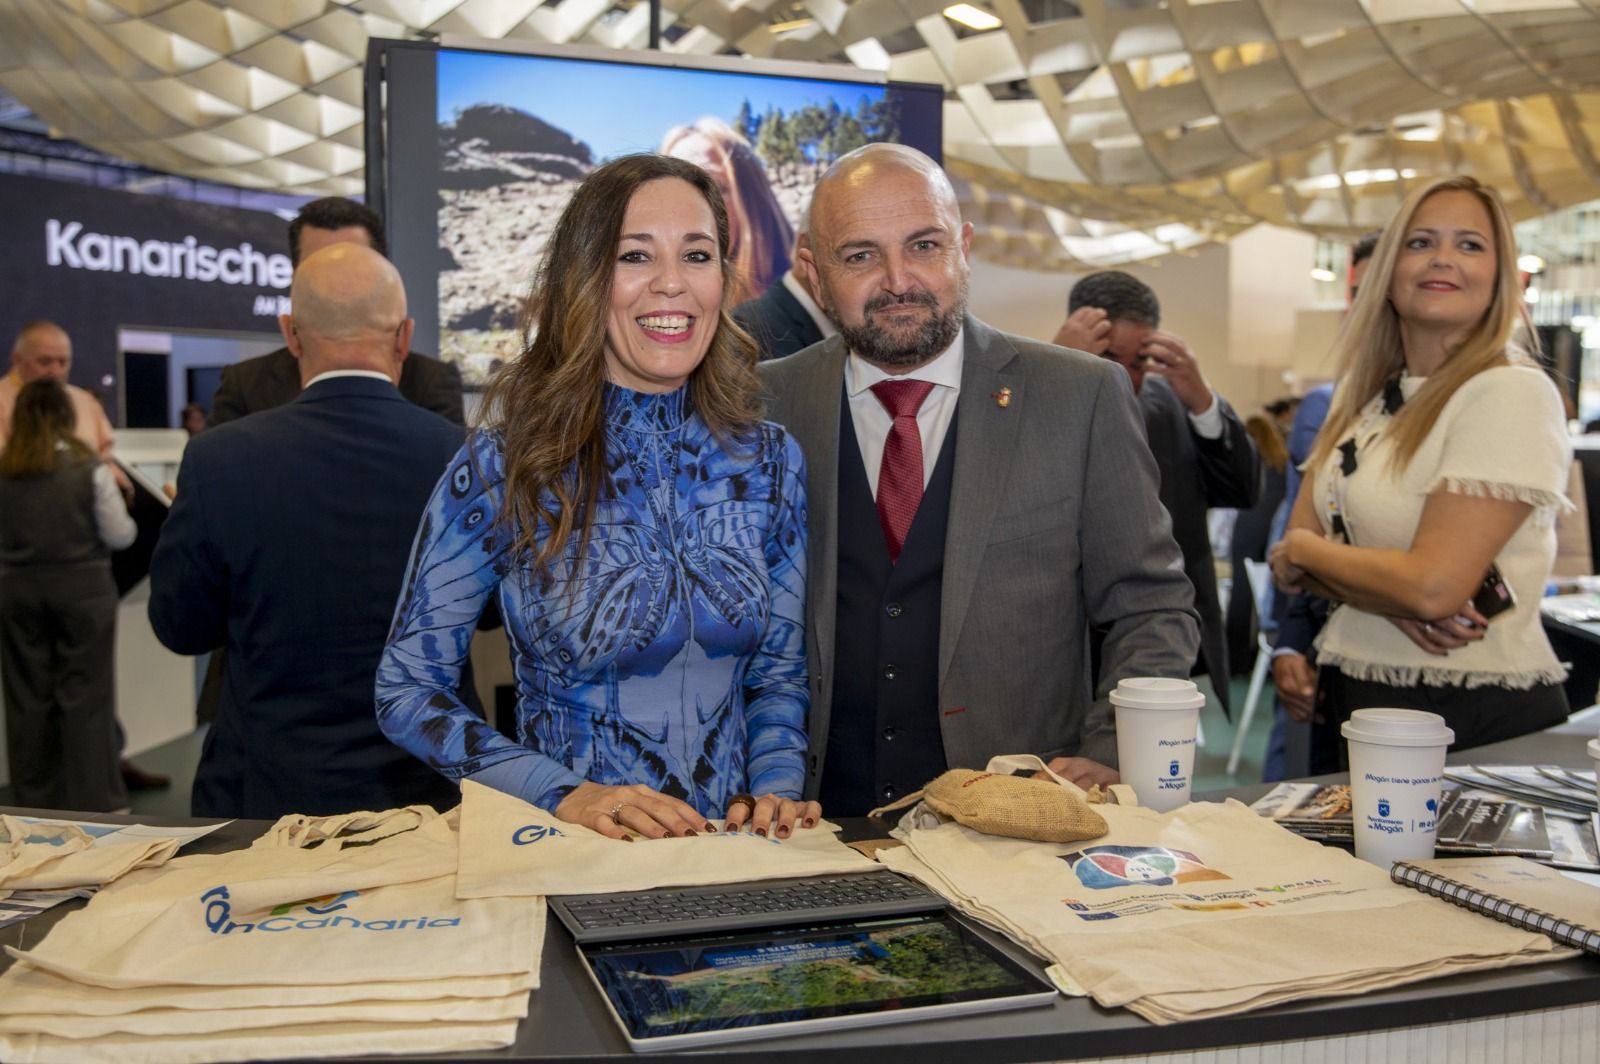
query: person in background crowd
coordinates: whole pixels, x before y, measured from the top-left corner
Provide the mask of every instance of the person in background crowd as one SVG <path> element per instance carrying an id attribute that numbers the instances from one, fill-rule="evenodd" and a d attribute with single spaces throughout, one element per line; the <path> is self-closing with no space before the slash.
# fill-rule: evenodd
<path id="1" fill-rule="evenodd" d="M 212 401 L 209 425 L 218 426 L 248 415 L 294 402 L 302 388 L 302 365 L 287 346 L 224 368 Z M 290 258 L 295 267 L 304 259 L 333 244 L 351 242 L 388 257 L 387 243 L 382 217 L 364 205 L 342 197 L 327 197 L 304 204 L 288 228 Z M 397 384 L 402 397 L 459 425 L 465 425 L 462 383 L 458 367 L 416 352 L 405 354 Z M 197 700 L 196 720 L 203 723 L 216 718 L 227 651 L 223 649 L 211 654 Z"/>
<path id="2" fill-rule="evenodd" d="M 4 445 L 10 433 L 14 407 L 23 386 L 36 380 L 54 380 L 62 385 L 73 409 L 76 437 L 105 464 L 106 473 L 128 501 L 132 498 L 133 486 L 127 475 L 111 458 L 115 442 L 112 428 L 100 401 L 90 391 L 68 383 L 72 362 L 72 345 L 69 335 L 54 322 L 39 318 L 24 325 L 12 345 L 12 371 L 0 380 L 0 448 Z M 131 790 L 160 789 L 170 785 L 170 777 L 146 770 L 128 760 L 120 760 L 120 769 L 125 787 Z M 124 747 L 124 733 L 120 723 L 113 717 L 118 752 Z"/>
<path id="3" fill-rule="evenodd" d="M 1297 397 L 1287 396 L 1265 405 L 1264 410 L 1278 430 L 1281 437 L 1286 439 L 1292 425 L 1301 400 Z"/>
<path id="4" fill-rule="evenodd" d="M 817 303 L 792 264 L 789 269 L 759 297 L 739 304 L 732 311 L 732 318 L 756 340 L 762 360 L 778 358 L 794 353 L 837 333 L 836 329 Z M 797 249 L 807 239 L 803 232 L 797 240 Z"/>
<path id="5" fill-rule="evenodd" d="M 215 719 L 206 737 L 190 803 L 194 816 L 274 818 L 290 813 L 330 814 L 427 802 L 443 809 L 456 802 L 455 788 L 386 740 L 373 718 L 372 683 L 419 516 L 439 475 L 463 438 L 460 427 L 403 399 L 396 387 L 413 328 L 399 274 L 379 253 L 346 241 L 307 256 L 293 278 L 292 314 L 280 318 L 280 328 L 306 383 L 294 402 L 207 430 L 187 443 L 175 499 L 151 562 L 150 621 L 161 643 L 183 655 L 227 648 Z"/>
<path id="6" fill-rule="evenodd" d="M 720 119 L 707 116 L 690 125 L 675 127 L 664 136 L 660 152 L 694 163 L 707 171 L 718 185 L 728 217 L 730 248 L 728 254 L 733 266 L 733 279 L 730 283 L 728 304 L 729 308 L 758 297 L 771 286 L 776 285 L 790 267 L 790 252 L 794 242 L 794 231 L 774 193 L 766 169 L 748 142 Z"/>
<path id="7" fill-rule="evenodd" d="M 12 371 L 0 379 L 0 447 L 4 444 L 11 430 L 12 412 L 22 387 L 32 381 L 47 379 L 62 383 L 74 411 L 77 437 L 104 462 L 119 487 L 126 492 L 132 489 L 127 477 L 111 460 L 115 442 L 112 428 L 100 401 L 87 390 L 68 383 L 72 362 L 72 345 L 68 333 L 54 322 L 39 318 L 24 325 L 12 343 Z"/>
<path id="8" fill-rule="evenodd" d="M 1253 507 L 1239 512 L 1233 526 L 1230 547 L 1232 586 L 1226 614 L 1226 626 L 1231 667 L 1235 674 L 1249 675 L 1257 650 L 1257 627 L 1275 628 L 1274 617 L 1256 617 L 1255 600 L 1244 563 L 1246 559 L 1265 562 L 1274 517 L 1284 500 L 1287 456 L 1283 433 L 1272 418 L 1258 413 L 1246 419 L 1245 426 L 1261 458 L 1264 477 L 1261 495 Z"/>
<path id="9" fill-rule="evenodd" d="M 727 211 L 712 175 L 692 163 L 661 155 L 634 155 L 604 165 L 586 177 L 557 223 L 530 298 L 530 317 L 538 326 L 521 357 L 493 380 L 485 402 L 486 424 L 453 460 L 427 508 L 377 678 L 378 717 L 387 735 L 452 780 L 472 778 L 612 837 L 685 835 L 716 829 L 709 818 L 781 837 L 819 822 L 819 804 L 802 801 L 808 703 L 804 651 L 806 545 L 805 468 L 800 449 L 779 427 L 761 422 L 753 345 L 726 317 L 733 272 Z M 474 624 L 490 599 L 498 599 L 513 648 L 520 744 L 472 717 L 452 694 Z"/>
<path id="10" fill-rule="evenodd" d="M 301 367 L 287 346 L 224 368 L 211 405 L 209 424 L 213 426 L 292 402 L 302 389 Z M 383 221 L 376 212 L 361 204 L 341 197 L 327 197 L 306 203 L 289 226 L 290 260 L 296 266 L 304 259 L 331 244 L 352 241 L 388 257 Z M 459 425 L 465 424 L 461 376 L 455 365 L 412 351 L 404 356 L 398 386 L 402 397 Z"/>
<path id="11" fill-rule="evenodd" d="M 185 405 L 180 412 L 180 426 L 191 438 L 197 435 L 207 427 L 207 418 L 204 408 L 198 403 L 191 402 Z"/>
<path id="12" fill-rule="evenodd" d="M 1537 607 L 1554 555 L 1553 515 L 1562 508 L 1571 452 L 1558 391 L 1523 346 L 1530 333 L 1521 296 L 1512 226 L 1497 193 L 1468 176 L 1428 181 L 1410 193 L 1377 245 L 1371 268 L 1340 335 L 1340 385 L 1311 455 L 1285 538 L 1271 550 L 1274 577 L 1285 591 L 1317 593 L 1337 603 L 1318 641 L 1317 709 L 1331 730 L 1357 709 L 1372 706 L 1419 708 L 1439 713 L 1454 731 L 1457 750 L 1537 731 L 1566 719 L 1565 671 L 1544 636 Z M 1520 603 L 1502 614 L 1491 602 Z"/>
<path id="13" fill-rule="evenodd" d="M 808 455 L 813 525 L 809 616 L 812 705 L 806 791 L 842 815 L 857 815 L 916 790 L 948 767 L 981 767 L 996 754 L 1031 751 L 1083 786 L 1115 781 L 1116 744 L 1108 694 L 1122 677 L 1185 675 L 1195 655 L 1198 627 L 1132 394 L 1121 371 L 1097 359 L 995 331 L 966 312 L 972 226 L 962 223 L 951 183 L 935 162 L 905 145 L 872 144 L 843 156 L 817 183 L 799 270 L 841 334 L 788 358 L 761 363 L 771 417 L 795 435 Z M 1108 629 L 1098 684 L 1088 674 L 1088 630 Z"/>
<path id="14" fill-rule="evenodd" d="M 1263 764 L 1263 782 L 1337 771 L 1338 750 L 1313 740 L 1329 738 L 1326 730 L 1311 731 L 1316 675 L 1313 644 L 1327 617 L 1327 601 L 1315 595 L 1291 595 L 1275 592 L 1273 610 L 1278 625 L 1272 665 L 1276 697 L 1273 720 Z M 1301 483 L 1301 467 L 1306 461 L 1332 401 L 1333 384 L 1322 384 L 1308 392 L 1298 406 L 1289 435 L 1284 501 L 1274 522 L 1271 545 L 1280 542 Z M 1348 298 L 1353 304 L 1382 233 L 1381 229 L 1364 234 L 1350 248 Z M 1291 727 L 1301 728 L 1291 743 Z"/>
<path id="15" fill-rule="evenodd" d="M 127 788 L 119 768 L 121 743 L 115 716 L 115 624 L 119 598 L 110 563 L 110 552 L 132 544 L 137 531 L 108 467 L 77 434 L 75 402 L 64 383 L 47 374 L 22 385 L 10 410 L 9 434 L 0 456 L 0 681 L 3 685 L 9 768 L 15 805 L 53 809 L 111 811 L 127 807 Z"/>
<path id="16" fill-rule="evenodd" d="M 1218 701 L 1227 713 L 1230 703 L 1227 644 L 1207 517 L 1209 508 L 1250 509 L 1259 497 L 1262 484 L 1260 458 L 1243 424 L 1229 405 L 1208 385 L 1194 353 L 1182 337 L 1160 330 L 1160 307 L 1153 289 L 1122 271 L 1104 271 L 1081 278 L 1069 292 L 1068 315 L 1053 342 L 1101 356 L 1124 367 L 1139 400 L 1149 445 L 1160 474 L 1160 498 L 1170 517 L 1201 619 L 1201 648 L 1193 672 L 1209 674 Z"/>

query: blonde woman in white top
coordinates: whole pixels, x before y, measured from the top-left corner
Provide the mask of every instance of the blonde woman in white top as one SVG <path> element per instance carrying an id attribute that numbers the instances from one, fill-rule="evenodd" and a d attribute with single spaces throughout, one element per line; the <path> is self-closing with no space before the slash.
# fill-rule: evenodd
<path id="1" fill-rule="evenodd" d="M 1341 377 L 1327 420 L 1314 446 L 1286 534 L 1270 557 L 1280 587 L 1319 594 L 1339 604 L 1318 640 L 1318 715 L 1332 732 L 1355 709 L 1378 705 L 1424 709 L 1442 714 L 1456 733 L 1456 748 L 1467 748 L 1541 729 L 1563 720 L 1569 710 L 1560 684 L 1566 673 L 1544 635 L 1537 606 L 1555 555 L 1554 515 L 1568 504 L 1563 494 L 1571 455 L 1559 393 L 1521 344 L 1527 329 L 1510 221 L 1497 194 L 1469 177 L 1436 180 L 1411 192 L 1386 230 L 1339 340 Z M 1472 605 L 1492 570 L 1508 585 L 1516 605 L 1497 613 Z"/>

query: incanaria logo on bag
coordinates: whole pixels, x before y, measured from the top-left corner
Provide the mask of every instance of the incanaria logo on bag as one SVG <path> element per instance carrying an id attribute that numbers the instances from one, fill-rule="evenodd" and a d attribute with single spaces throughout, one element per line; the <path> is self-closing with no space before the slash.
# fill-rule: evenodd
<path id="1" fill-rule="evenodd" d="M 1181 883 L 1231 879 L 1222 872 L 1209 868 L 1194 853 L 1168 848 L 1106 845 L 1093 847 L 1063 855 L 1061 859 L 1067 862 L 1081 883 L 1089 889 L 1108 889 L 1135 885 L 1166 886 Z"/>
<path id="2" fill-rule="evenodd" d="M 446 927 L 460 927 L 460 917 L 410 917 L 397 920 L 391 919 L 362 920 L 354 916 L 335 915 L 330 918 L 327 914 L 349 909 L 352 902 L 362 896 L 360 891 L 352 891 L 280 905 L 271 910 L 267 918 L 254 922 L 237 922 L 233 921 L 229 890 L 225 885 L 219 885 L 200 895 L 206 927 L 215 935 L 226 935 L 234 932 L 318 930 L 340 927 L 372 931 L 419 930 Z M 313 919 L 300 918 L 290 915 L 295 908 L 303 908 Z"/>

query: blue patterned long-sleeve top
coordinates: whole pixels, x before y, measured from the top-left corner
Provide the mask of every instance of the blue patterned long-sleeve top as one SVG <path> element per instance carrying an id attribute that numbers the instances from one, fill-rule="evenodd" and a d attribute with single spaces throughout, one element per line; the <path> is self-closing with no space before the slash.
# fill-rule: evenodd
<path id="1" fill-rule="evenodd" d="M 724 815 L 729 797 L 744 791 L 799 798 L 803 783 L 809 701 L 804 631 L 806 520 L 804 458 L 782 427 L 762 422 L 744 445 L 725 450 L 693 410 L 686 388 L 660 396 L 605 385 L 607 479 L 581 559 L 576 535 L 542 575 L 512 549 L 515 536 L 497 519 L 505 503 L 504 458 L 497 434 L 474 432 L 437 485 L 423 518 L 376 682 L 377 718 L 389 738 L 448 777 L 471 777 L 552 810 L 571 787 L 585 780 L 611 785 L 641 783 L 684 800 L 708 817 Z M 505 737 L 465 707 L 455 694 L 476 622 L 493 594 L 505 620 L 515 671 L 519 743 Z"/>

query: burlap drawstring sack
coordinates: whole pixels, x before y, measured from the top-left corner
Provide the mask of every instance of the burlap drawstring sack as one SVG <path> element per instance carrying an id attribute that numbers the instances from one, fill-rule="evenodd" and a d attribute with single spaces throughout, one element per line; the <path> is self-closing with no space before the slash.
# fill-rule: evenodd
<path id="1" fill-rule="evenodd" d="M 1109 797 L 1097 787 L 1090 794 L 1049 770 L 1039 758 L 1028 755 L 1014 755 L 992 759 L 987 770 L 950 769 L 926 785 L 924 789 L 869 813 L 874 817 L 908 807 L 919 800 L 940 817 L 989 835 L 1045 842 L 1070 842 L 1096 838 L 1108 832 L 1106 820 L 1090 806 Z M 1020 769 L 1046 772 L 1048 779 L 1013 776 L 1010 772 Z"/>

